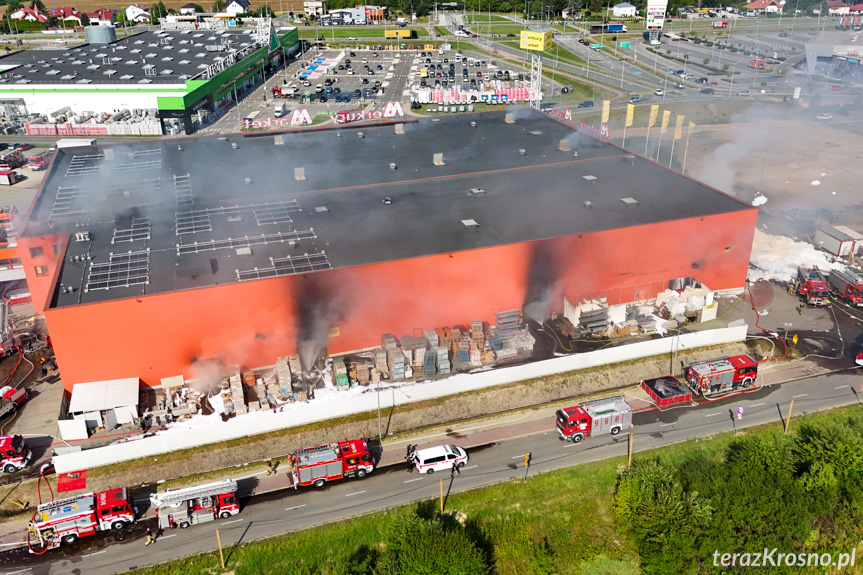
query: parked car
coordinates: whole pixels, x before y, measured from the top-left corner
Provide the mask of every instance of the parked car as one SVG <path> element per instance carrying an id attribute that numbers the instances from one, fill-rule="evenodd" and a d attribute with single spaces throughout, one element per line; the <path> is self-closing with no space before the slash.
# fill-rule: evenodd
<path id="1" fill-rule="evenodd" d="M 707 85 L 710 87 L 714 87 L 718 86 L 718 83 L 714 81 L 715 82 L 709 82 Z"/>
<path id="2" fill-rule="evenodd" d="M 629 99 L 629 103 L 632 104 L 638 103 L 642 100 L 641 99 L 639 95 L 635 95 Z"/>
<path id="3" fill-rule="evenodd" d="M 816 116 L 817 120 L 828 120 L 832 119 L 832 115 L 828 113 L 824 113 Z"/>
<path id="4" fill-rule="evenodd" d="M 662 96 L 664 95 L 664 91 L 661 89 L 658 88 L 654 90 L 654 94 L 657 96 Z"/>
<path id="5" fill-rule="evenodd" d="M 347 39 L 350 41 L 357 41 L 360 39 L 352 36 Z"/>
<path id="6" fill-rule="evenodd" d="M 716 91 L 712 88 L 705 88 L 700 91 L 701 94 L 714 94 L 715 92 Z"/>
<path id="7" fill-rule="evenodd" d="M 674 88 L 681 89 L 682 89 L 685 87 L 683 83 L 679 82 L 675 82 L 677 83 L 674 83 Z"/>
<path id="8" fill-rule="evenodd" d="M 743 90 L 739 92 L 738 91 L 738 96 L 749 96 L 751 95 L 751 91 L 749 90 Z"/>
<path id="9" fill-rule="evenodd" d="M 584 101 L 578 104 L 577 107 L 580 108 L 586 108 L 593 107 L 595 102 L 587 100 L 589 101 Z"/>

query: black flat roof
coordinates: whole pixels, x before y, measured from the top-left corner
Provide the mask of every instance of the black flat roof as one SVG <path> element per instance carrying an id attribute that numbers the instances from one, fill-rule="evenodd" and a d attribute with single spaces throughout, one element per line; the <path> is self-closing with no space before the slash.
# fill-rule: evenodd
<path id="1" fill-rule="evenodd" d="M 237 52 L 254 44 L 254 30 L 203 30 L 147 31 L 120 39 L 110 44 L 86 44 L 60 51 L 26 50 L 0 59 L 0 85 L 85 84 L 181 84 L 204 73 L 207 67 L 233 52 Z"/>
<path id="2" fill-rule="evenodd" d="M 23 236 L 60 232 L 72 234 L 58 282 L 76 291 L 55 293 L 53 305 L 60 307 L 331 268 L 339 268 L 752 209 L 749 205 L 532 110 L 515 110 L 516 123 L 505 122 L 505 111 L 406 121 L 401 135 L 392 123 L 278 134 L 212 136 L 59 150 L 34 206 Z M 562 139 L 569 141 L 570 152 L 558 150 Z M 442 154 L 443 165 L 434 165 L 436 154 Z"/>

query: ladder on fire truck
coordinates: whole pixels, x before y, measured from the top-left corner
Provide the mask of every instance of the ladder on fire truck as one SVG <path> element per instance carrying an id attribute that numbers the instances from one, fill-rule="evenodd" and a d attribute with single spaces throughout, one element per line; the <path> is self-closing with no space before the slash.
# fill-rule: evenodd
<path id="1" fill-rule="evenodd" d="M 193 487 L 185 488 L 153 494 L 150 501 L 155 505 L 162 507 L 168 507 L 177 506 L 188 500 L 209 497 L 222 493 L 233 492 L 237 491 L 237 483 L 235 479 L 228 479 L 217 482 Z"/>
<path id="2" fill-rule="evenodd" d="M 338 455 L 339 451 L 339 447 L 338 443 L 331 443 L 331 444 L 299 449 L 294 453 L 301 464 L 313 464 L 330 459 L 334 450 Z"/>
<path id="3" fill-rule="evenodd" d="M 92 498 L 95 503 L 94 493 L 80 494 L 82 495 L 73 496 L 62 499 L 52 501 L 39 504 L 37 508 L 38 513 L 47 513 L 49 516 L 54 513 L 58 512 L 71 505 L 78 505 L 83 499 Z"/>
<path id="4" fill-rule="evenodd" d="M 597 414 L 600 414 L 603 407 L 612 407 L 612 411 L 619 402 L 624 402 L 626 398 L 624 395 L 609 397 L 581 403 L 578 405 L 583 409 L 587 407 L 592 407 L 597 409 Z"/>

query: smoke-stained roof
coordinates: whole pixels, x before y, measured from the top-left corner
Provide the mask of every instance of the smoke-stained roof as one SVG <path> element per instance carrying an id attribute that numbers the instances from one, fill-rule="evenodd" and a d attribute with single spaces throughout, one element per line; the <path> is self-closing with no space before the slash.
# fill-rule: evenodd
<path id="1" fill-rule="evenodd" d="M 60 307 L 324 269 L 346 267 L 752 209 L 748 205 L 534 111 L 519 110 L 516 123 L 506 123 L 503 111 L 407 122 L 401 135 L 389 124 L 276 134 L 199 137 L 58 150 L 22 236 L 58 233 L 72 234 L 59 278 L 53 304 Z M 435 165 L 436 154 L 442 154 L 443 165 Z M 565 138 L 570 151 L 558 149 Z"/>

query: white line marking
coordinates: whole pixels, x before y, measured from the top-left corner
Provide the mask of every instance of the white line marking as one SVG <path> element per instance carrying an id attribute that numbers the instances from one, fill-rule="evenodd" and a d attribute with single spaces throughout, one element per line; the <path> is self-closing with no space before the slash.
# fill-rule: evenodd
<path id="1" fill-rule="evenodd" d="M 472 465 L 472 466 L 460 468 L 463 470 L 470 469 L 478 467 L 478 465 Z"/>
<path id="2" fill-rule="evenodd" d="M 89 554 L 83 555 L 82 558 L 84 558 L 97 555 L 102 554 L 107 552 L 107 550 L 104 550 L 96 552 Z"/>
<path id="3" fill-rule="evenodd" d="M 511 458 L 513 459 L 523 459 L 524 457 L 524 455 L 521 455 L 517 456 Z"/>
<path id="4" fill-rule="evenodd" d="M 792 397 L 792 399 L 795 398 L 804 397 L 808 395 L 809 394 L 800 394 Z"/>
<path id="5" fill-rule="evenodd" d="M 714 416 L 721 415 L 721 412 L 716 412 L 718 413 L 714 413 L 706 415 L 705 417 L 710 417 Z"/>
<path id="6" fill-rule="evenodd" d="M 306 504 L 302 504 L 304 505 L 301 505 L 289 508 L 286 508 L 285 511 L 289 511 L 298 509 L 306 506 Z"/>
<path id="7" fill-rule="evenodd" d="M 755 404 L 751 406 L 750 407 L 752 408 L 760 406 L 765 405 L 765 403 L 757 403 L 759 404 Z"/>
<path id="8" fill-rule="evenodd" d="M 172 534 L 170 535 L 164 535 L 157 538 L 157 540 L 167 539 L 168 538 L 175 537 L 178 535 L 176 534 Z"/>
<path id="9" fill-rule="evenodd" d="M 353 493 L 346 494 L 346 498 L 347 497 L 364 493 L 366 493 L 365 489 L 364 491 L 357 492 Z"/>
<path id="10" fill-rule="evenodd" d="M 420 477 L 418 478 L 404 481 L 404 483 L 406 483 L 418 481 L 422 479 L 422 477 Z"/>
<path id="11" fill-rule="evenodd" d="M 562 447 L 565 448 L 572 447 L 578 445 L 580 444 L 578 443 L 572 442 L 568 442 L 567 444 Z"/>
<path id="12" fill-rule="evenodd" d="M 840 386 L 833 388 L 836 389 L 840 389 L 850 387 L 847 385 L 842 385 L 844 386 Z"/>
<path id="13" fill-rule="evenodd" d="M 245 519 L 236 519 L 238 520 L 226 521 L 228 522 L 223 522 L 222 525 L 225 525 L 237 522 L 240 522 L 244 520 Z"/>
<path id="14" fill-rule="evenodd" d="M 21 570 L 8 573 L 7 575 L 14 575 L 20 573 L 26 572 L 27 571 L 31 571 L 32 568 L 27 568 Z"/>
<path id="15" fill-rule="evenodd" d="M 668 423 L 664 424 L 661 424 L 660 427 L 664 427 L 674 425 L 674 423 Z"/>
<path id="16" fill-rule="evenodd" d="M 264 470 L 256 473 L 238 478 L 239 479 L 245 479 L 253 477 L 267 473 L 266 472 L 266 470 Z"/>

